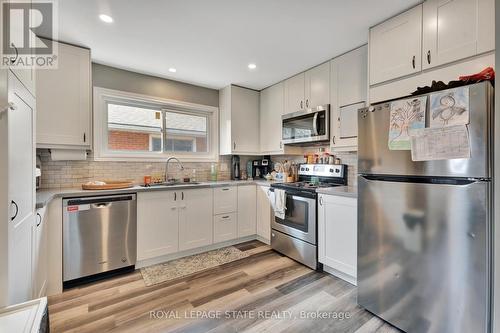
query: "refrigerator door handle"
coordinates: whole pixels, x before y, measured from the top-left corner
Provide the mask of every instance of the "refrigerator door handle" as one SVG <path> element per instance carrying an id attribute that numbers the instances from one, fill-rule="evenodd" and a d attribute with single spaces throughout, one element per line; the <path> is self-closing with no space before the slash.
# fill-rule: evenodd
<path id="1" fill-rule="evenodd" d="M 376 181 L 392 182 L 409 183 L 431 184 L 444 185 L 465 186 L 476 183 L 480 182 L 489 181 L 488 179 L 470 178 L 460 178 L 438 177 L 424 177 L 402 176 L 376 175 L 372 175 L 360 174 L 359 176 L 367 180 Z"/>

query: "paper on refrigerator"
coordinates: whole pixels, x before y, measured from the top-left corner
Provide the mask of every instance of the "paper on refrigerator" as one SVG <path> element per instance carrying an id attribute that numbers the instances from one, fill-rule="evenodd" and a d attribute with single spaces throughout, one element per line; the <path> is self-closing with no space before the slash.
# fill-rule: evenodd
<path id="1" fill-rule="evenodd" d="M 430 95 L 430 128 L 439 128 L 448 126 L 469 124 L 470 120 L 469 103 L 469 87 L 466 86 L 434 93 Z"/>
<path id="2" fill-rule="evenodd" d="M 405 99 L 392 102 L 390 108 L 390 119 L 388 141 L 388 148 L 391 150 L 410 150 L 411 148 L 410 139 L 411 131 L 423 128 L 425 127 L 425 115 L 427 99 L 427 95 L 421 97 Z"/>
<path id="3" fill-rule="evenodd" d="M 412 161 L 426 161 L 452 159 L 470 158 L 471 156 L 469 133 L 467 125 L 457 125 L 439 128 L 424 128 L 412 131 L 411 138 L 411 149 Z"/>

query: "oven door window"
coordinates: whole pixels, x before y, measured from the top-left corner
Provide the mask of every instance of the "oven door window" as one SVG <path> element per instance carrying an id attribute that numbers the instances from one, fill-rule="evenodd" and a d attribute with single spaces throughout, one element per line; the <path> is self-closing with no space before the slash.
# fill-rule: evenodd
<path id="1" fill-rule="evenodd" d="M 308 138 L 318 136 L 322 136 L 326 134 L 326 111 L 319 111 L 319 112 L 307 114 L 305 115 L 283 120 L 282 135 L 283 140 L 294 139 Z"/>
<path id="2" fill-rule="evenodd" d="M 286 208 L 285 219 L 281 219 L 276 217 L 275 220 L 278 223 L 307 233 L 309 228 L 308 226 L 309 206 L 308 202 L 300 200 L 294 200 L 293 196 L 287 194 L 286 199 Z"/>

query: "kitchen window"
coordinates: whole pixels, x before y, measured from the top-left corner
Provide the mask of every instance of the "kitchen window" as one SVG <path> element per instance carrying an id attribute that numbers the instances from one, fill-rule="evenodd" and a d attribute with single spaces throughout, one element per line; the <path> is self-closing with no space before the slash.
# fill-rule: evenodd
<path id="1" fill-rule="evenodd" d="M 96 87 L 94 93 L 95 101 L 94 110 L 95 146 L 94 159 L 99 160 L 160 160 L 175 156 L 186 161 L 217 161 L 217 108 L 192 104 L 121 92 Z"/>

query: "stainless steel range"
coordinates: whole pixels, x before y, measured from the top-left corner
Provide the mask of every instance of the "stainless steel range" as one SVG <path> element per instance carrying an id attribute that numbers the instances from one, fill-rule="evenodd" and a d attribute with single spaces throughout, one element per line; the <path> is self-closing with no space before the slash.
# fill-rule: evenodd
<path id="1" fill-rule="evenodd" d="M 271 247 L 275 250 L 301 263 L 314 269 L 318 269 L 317 252 L 317 196 L 316 189 L 320 187 L 327 187 L 347 185 L 347 165 L 301 164 L 299 170 L 299 181 L 294 183 L 276 183 L 271 185 L 271 201 L 275 200 L 274 194 L 276 189 L 284 190 L 286 198 L 286 208 L 284 218 L 275 217 L 271 224 Z"/>

